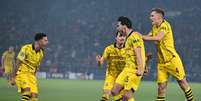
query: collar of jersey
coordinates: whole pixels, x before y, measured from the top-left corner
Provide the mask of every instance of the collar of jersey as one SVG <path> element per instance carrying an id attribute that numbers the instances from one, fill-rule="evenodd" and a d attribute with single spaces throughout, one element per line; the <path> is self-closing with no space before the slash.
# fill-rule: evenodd
<path id="1" fill-rule="evenodd" d="M 132 30 L 127 36 L 127 38 L 135 31 Z"/>
<path id="2" fill-rule="evenodd" d="M 40 52 L 40 50 L 36 51 L 38 50 L 35 50 L 34 43 L 32 45 L 32 51 L 33 49 L 36 53 L 39 52 Z"/>
<path id="3" fill-rule="evenodd" d="M 117 44 L 115 41 L 114 46 L 115 48 L 119 48 L 120 49 L 125 47 L 125 45 L 124 43 L 122 47 L 117 47 L 116 43 Z"/>
<path id="4" fill-rule="evenodd" d="M 158 26 L 155 27 L 158 28 L 165 22 L 165 19 L 163 19 L 162 23 Z"/>

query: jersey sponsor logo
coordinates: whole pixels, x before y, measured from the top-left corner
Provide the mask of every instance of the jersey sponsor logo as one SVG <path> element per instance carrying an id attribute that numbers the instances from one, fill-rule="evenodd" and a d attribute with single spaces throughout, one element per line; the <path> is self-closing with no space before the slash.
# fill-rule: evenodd
<path id="1" fill-rule="evenodd" d="M 134 39 L 133 42 L 136 43 L 140 41 L 138 39 Z"/>

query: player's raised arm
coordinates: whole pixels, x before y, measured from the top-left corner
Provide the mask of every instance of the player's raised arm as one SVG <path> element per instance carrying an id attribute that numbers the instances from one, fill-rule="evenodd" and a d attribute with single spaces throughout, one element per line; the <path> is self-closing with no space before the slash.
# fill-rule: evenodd
<path id="1" fill-rule="evenodd" d="M 152 41 L 161 41 L 165 34 L 163 33 L 165 32 L 159 32 L 158 35 L 154 36 L 146 35 L 142 35 L 143 40 Z"/>
<path id="2" fill-rule="evenodd" d="M 96 61 L 99 67 L 100 66 L 103 64 L 104 60 L 104 59 L 101 55 L 97 55 L 96 57 Z"/>

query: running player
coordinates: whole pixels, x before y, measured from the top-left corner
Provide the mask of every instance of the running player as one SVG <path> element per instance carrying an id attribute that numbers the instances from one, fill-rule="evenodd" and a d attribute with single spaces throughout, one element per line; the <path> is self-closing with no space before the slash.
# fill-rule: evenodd
<path id="1" fill-rule="evenodd" d="M 17 57 L 16 66 L 15 70 L 13 73 L 13 79 L 11 83 L 12 84 L 14 85 L 16 81 L 16 84 L 18 88 L 18 92 L 20 92 L 21 96 L 21 101 L 38 101 L 38 88 L 37 84 L 36 73 L 39 68 L 40 63 L 44 55 L 44 47 L 47 46 L 48 42 L 48 40 L 47 36 L 43 33 L 37 33 L 35 36 L 35 42 L 31 44 L 27 44 L 22 47 Z"/>
<path id="2" fill-rule="evenodd" d="M 154 41 L 156 45 L 157 50 L 158 62 L 157 71 L 158 69 L 158 81 L 157 79 L 158 85 L 158 94 L 157 101 L 165 101 L 165 97 L 166 93 L 168 79 L 171 74 L 177 81 L 182 90 L 184 91 L 187 101 L 194 101 L 194 96 L 193 98 L 192 90 L 188 83 L 186 79 L 185 74 L 184 68 L 181 60 L 175 49 L 174 44 L 173 34 L 172 31 L 171 26 L 168 21 L 164 19 L 164 16 L 165 14 L 163 10 L 159 8 L 155 8 L 154 10 L 153 8 L 150 14 L 150 18 L 152 22 L 152 29 L 148 35 L 142 36 L 144 40 Z"/>

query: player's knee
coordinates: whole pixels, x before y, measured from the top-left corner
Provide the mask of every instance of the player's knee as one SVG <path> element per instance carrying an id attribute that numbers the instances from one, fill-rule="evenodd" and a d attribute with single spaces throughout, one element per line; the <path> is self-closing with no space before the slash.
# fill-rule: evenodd
<path id="1" fill-rule="evenodd" d="M 119 94 L 117 93 L 119 93 L 117 89 L 112 89 L 111 93 L 113 97 L 114 96 Z"/>
<path id="2" fill-rule="evenodd" d="M 179 85 L 180 84 L 184 84 L 182 85 L 187 84 L 187 82 L 185 78 L 181 80 L 178 80 Z"/>
<path id="3" fill-rule="evenodd" d="M 126 92 L 124 93 L 123 97 L 127 100 L 131 98 L 132 98 L 132 93 L 128 91 L 124 91 Z"/>
<path id="4" fill-rule="evenodd" d="M 118 95 L 123 88 L 120 84 L 115 84 L 112 89 L 111 92 L 111 93 L 113 96 Z"/>
<path id="5" fill-rule="evenodd" d="M 117 88 L 116 85 L 114 85 L 111 91 L 111 95 L 114 96 L 118 95 L 118 93 L 119 93 Z"/>
<path id="6" fill-rule="evenodd" d="M 158 90 L 161 91 L 161 92 L 166 90 L 167 86 L 164 84 L 162 84 L 158 86 Z"/>

